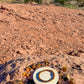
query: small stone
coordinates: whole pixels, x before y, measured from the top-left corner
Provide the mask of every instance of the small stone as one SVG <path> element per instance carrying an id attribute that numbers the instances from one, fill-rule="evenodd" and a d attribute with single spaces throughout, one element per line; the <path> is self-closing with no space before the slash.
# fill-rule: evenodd
<path id="1" fill-rule="evenodd" d="M 78 52 L 74 52 L 74 56 L 79 56 L 79 53 Z"/>
<path id="2" fill-rule="evenodd" d="M 17 54 L 21 54 L 20 51 L 16 51 Z"/>
<path id="3" fill-rule="evenodd" d="M 68 55 L 72 55 L 73 51 L 72 51 L 68 53 Z"/>
<path id="4" fill-rule="evenodd" d="M 81 69 L 80 65 L 76 65 L 77 70 L 78 69 Z"/>
<path id="5" fill-rule="evenodd" d="M 29 62 L 30 60 L 29 56 L 28 58 L 27 58 Z"/>
<path id="6" fill-rule="evenodd" d="M 75 69 L 74 65 L 73 67 L 72 65 L 72 69 Z"/>

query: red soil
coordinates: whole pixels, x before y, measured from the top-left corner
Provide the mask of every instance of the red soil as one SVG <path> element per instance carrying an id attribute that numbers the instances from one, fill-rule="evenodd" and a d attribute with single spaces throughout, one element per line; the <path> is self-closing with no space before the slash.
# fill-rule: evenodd
<path id="1" fill-rule="evenodd" d="M 52 5 L 49 6 L 41 5 L 18 4 L 3 4 L 3 8 L 0 9 L 0 63 L 2 63 L 10 59 L 12 59 L 18 56 L 23 54 L 26 55 L 33 55 L 37 56 L 38 55 L 42 56 L 45 55 L 57 55 L 58 53 L 63 54 L 61 53 L 69 54 L 77 56 L 81 56 L 79 51 L 80 51 L 84 52 L 84 15 L 84 11 L 80 10 L 69 9 L 67 8 L 59 7 Z M 0 5 L 1 7 L 1 3 Z"/>

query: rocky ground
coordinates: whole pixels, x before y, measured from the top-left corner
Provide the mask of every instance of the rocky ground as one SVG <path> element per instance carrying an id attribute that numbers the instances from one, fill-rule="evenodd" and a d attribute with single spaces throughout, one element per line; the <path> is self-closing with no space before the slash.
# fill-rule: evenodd
<path id="1" fill-rule="evenodd" d="M 5 84 L 7 82 L 4 80 L 8 79 L 6 80 L 22 79 L 22 73 L 24 72 L 24 68 L 29 65 L 43 60 L 44 58 L 48 58 L 55 69 L 57 70 L 57 66 L 56 68 L 55 65 L 60 64 L 60 68 L 61 67 L 65 65 L 68 67 L 70 76 L 75 78 L 76 82 L 76 84 L 83 84 L 84 82 L 84 11 L 80 10 L 68 9 L 69 8 L 58 7 L 53 5 L 49 5 L 45 6 L 46 5 L 28 4 L 0 4 L 1 8 L 0 9 L 0 82 L 1 84 Z M 11 74 L 9 73 L 13 73 L 13 74 L 12 78 L 7 78 L 8 74 Z"/>

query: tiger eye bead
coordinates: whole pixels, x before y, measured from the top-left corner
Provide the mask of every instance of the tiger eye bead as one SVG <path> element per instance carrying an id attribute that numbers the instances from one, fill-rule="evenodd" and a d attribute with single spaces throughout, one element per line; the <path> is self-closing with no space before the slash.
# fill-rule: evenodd
<path id="1" fill-rule="evenodd" d="M 34 64 L 31 66 L 33 70 L 34 69 L 36 68 L 36 64 Z"/>
<path id="2" fill-rule="evenodd" d="M 27 73 L 25 72 L 21 74 L 24 76 L 26 76 Z"/>
<path id="3" fill-rule="evenodd" d="M 27 67 L 26 69 L 27 73 L 29 71 L 31 71 L 31 67 Z"/>
<path id="4" fill-rule="evenodd" d="M 39 63 L 36 65 L 36 69 L 37 68 L 41 67 L 41 64 Z"/>
<path id="5" fill-rule="evenodd" d="M 66 72 L 67 71 L 67 67 L 65 66 L 62 68 L 63 72 Z"/>

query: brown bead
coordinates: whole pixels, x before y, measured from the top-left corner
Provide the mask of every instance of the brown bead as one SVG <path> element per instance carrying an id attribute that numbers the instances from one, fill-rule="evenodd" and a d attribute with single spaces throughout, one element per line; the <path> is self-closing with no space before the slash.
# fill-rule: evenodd
<path id="1" fill-rule="evenodd" d="M 31 66 L 33 70 L 34 69 L 36 68 L 36 64 L 34 64 Z"/>
<path id="2" fill-rule="evenodd" d="M 26 69 L 27 73 L 29 71 L 31 71 L 31 67 L 27 67 Z"/>
<path id="3" fill-rule="evenodd" d="M 66 72 L 67 71 L 67 67 L 65 66 L 62 68 L 63 72 Z"/>
<path id="4" fill-rule="evenodd" d="M 39 63 L 36 65 L 36 69 L 37 68 L 41 67 L 41 64 Z"/>

